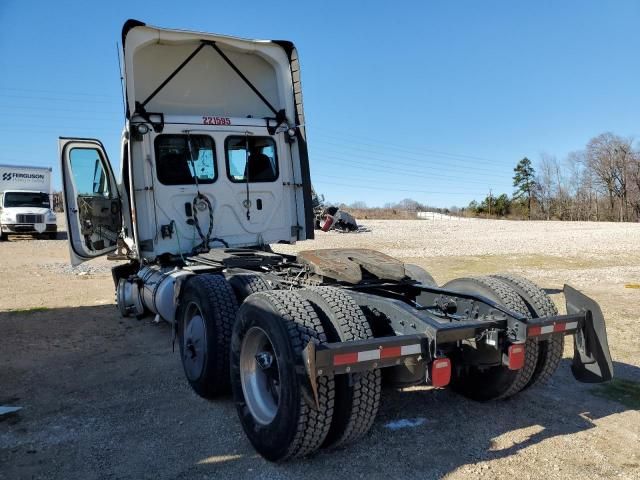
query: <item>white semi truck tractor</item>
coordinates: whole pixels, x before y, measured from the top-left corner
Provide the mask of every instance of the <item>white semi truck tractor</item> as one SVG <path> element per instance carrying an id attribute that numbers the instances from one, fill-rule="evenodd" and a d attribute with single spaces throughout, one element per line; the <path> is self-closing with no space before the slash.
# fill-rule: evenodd
<path id="1" fill-rule="evenodd" d="M 573 375 L 581 382 L 600 382 L 612 379 L 613 371 L 603 316 L 596 302 L 565 285 L 567 315 L 560 315 L 544 290 L 522 278 L 511 275 L 459 278 L 439 287 L 425 269 L 368 249 L 307 249 L 295 255 L 276 254 L 270 245 L 314 238 L 314 217 L 298 54 L 292 42 L 248 40 L 220 35 L 157 28 L 129 19 L 122 30 L 126 108 L 126 119 L 121 141 L 119 177 L 115 176 L 100 140 L 61 137 L 59 147 L 71 260 L 75 264 L 103 255 L 125 261 L 112 269 L 118 309 L 122 316 L 151 316 L 170 323 L 187 381 L 199 396 L 213 400 L 231 389 L 240 421 L 251 444 L 266 458 L 275 462 L 312 454 L 319 449 L 346 445 L 366 435 L 374 421 L 381 401 L 382 369 L 385 381 L 397 386 L 422 384 L 451 389 L 477 401 L 508 398 L 547 381 L 559 365 L 566 336 L 574 339 Z"/>
<path id="2" fill-rule="evenodd" d="M 44 235 L 55 240 L 57 233 L 56 215 L 52 209 L 52 169 L 48 167 L 33 167 L 29 166 L 0 164 L 0 240 L 6 240 L 9 234 L 21 234 Z"/>

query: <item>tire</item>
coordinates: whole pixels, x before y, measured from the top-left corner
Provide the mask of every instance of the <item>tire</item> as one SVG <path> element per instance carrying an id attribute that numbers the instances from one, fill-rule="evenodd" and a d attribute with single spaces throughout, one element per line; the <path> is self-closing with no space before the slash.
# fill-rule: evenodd
<path id="1" fill-rule="evenodd" d="M 211 399 L 230 391 L 229 360 L 229 352 L 232 330 L 238 306 L 234 292 L 223 276 L 217 275 L 202 274 L 193 276 L 187 279 L 181 293 L 177 316 L 177 334 L 182 362 L 186 377 L 194 391 L 203 398 Z"/>
<path id="2" fill-rule="evenodd" d="M 321 323 L 311 304 L 293 291 L 267 291 L 253 294 L 246 299 L 239 309 L 233 331 L 231 351 L 231 374 L 234 399 L 243 429 L 252 445 L 262 456 L 271 461 L 280 461 L 312 454 L 323 444 L 329 432 L 333 416 L 335 391 L 333 378 L 322 376 L 317 378 L 317 394 L 319 408 L 316 408 L 314 398 L 303 365 L 302 352 L 310 340 L 319 345 L 327 342 L 327 338 Z M 263 367 L 258 362 L 259 357 L 266 358 Z"/>
<path id="3" fill-rule="evenodd" d="M 427 286 L 437 287 L 438 286 L 436 282 L 432 276 L 423 268 L 417 265 L 413 264 L 404 264 L 406 276 L 413 280 L 417 281 Z"/>
<path id="4" fill-rule="evenodd" d="M 264 291 L 272 290 L 275 288 L 265 280 L 263 275 L 251 273 L 241 273 L 229 277 L 228 281 L 234 291 L 239 304 L 240 304 L 251 294 Z"/>
<path id="5" fill-rule="evenodd" d="M 8 239 L 8 234 L 0 231 L 0 241 L 7 241 Z"/>
<path id="6" fill-rule="evenodd" d="M 502 365 L 483 368 L 472 366 L 465 368 L 455 368 L 454 360 L 451 385 L 452 389 L 473 400 L 484 401 L 511 397 L 526 387 L 535 370 L 538 356 L 538 342 L 532 339 L 525 342 L 525 358 L 523 367 L 518 370 L 509 370 L 507 366 Z M 515 290 L 508 284 L 491 277 L 478 277 L 474 278 L 464 278 L 453 280 L 444 285 L 443 288 L 464 293 L 475 294 L 483 296 L 530 318 L 531 316 L 525 303 Z"/>
<path id="7" fill-rule="evenodd" d="M 357 374 L 343 374 L 335 376 L 335 404 L 333 418 L 330 431 L 322 447 L 339 447 L 357 440 L 366 434 L 372 426 L 380 406 L 381 384 L 381 372 L 378 369 Z M 331 287 L 310 287 L 296 292 L 311 303 L 322 323 L 329 342 L 361 340 L 373 338 L 369 323 L 359 307 L 349 295 L 339 289 Z"/>
<path id="8" fill-rule="evenodd" d="M 50 240 L 57 240 L 57 232 L 50 232 L 46 234 L 46 237 Z"/>
<path id="9" fill-rule="evenodd" d="M 549 296 L 540 288 L 534 283 L 526 279 L 516 275 L 506 274 L 493 275 L 500 280 L 507 283 L 514 288 L 525 302 L 533 318 L 537 318 L 547 316 L 553 316 L 558 314 L 557 308 Z M 547 339 L 538 341 L 538 358 L 535 370 L 525 389 L 537 384 L 548 382 L 557 369 L 562 358 L 564 349 L 564 335 L 560 334 L 552 334 Z"/>

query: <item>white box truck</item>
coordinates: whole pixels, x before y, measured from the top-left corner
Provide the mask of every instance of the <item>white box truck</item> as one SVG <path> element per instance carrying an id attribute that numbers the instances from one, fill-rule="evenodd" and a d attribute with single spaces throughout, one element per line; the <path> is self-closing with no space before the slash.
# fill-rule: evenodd
<path id="1" fill-rule="evenodd" d="M 52 169 L 48 167 L 36 167 L 0 164 L 0 240 L 6 240 L 9 234 L 30 234 L 37 235 L 44 234 L 53 239 L 57 237 L 57 229 L 56 216 L 51 207 L 51 179 Z"/>

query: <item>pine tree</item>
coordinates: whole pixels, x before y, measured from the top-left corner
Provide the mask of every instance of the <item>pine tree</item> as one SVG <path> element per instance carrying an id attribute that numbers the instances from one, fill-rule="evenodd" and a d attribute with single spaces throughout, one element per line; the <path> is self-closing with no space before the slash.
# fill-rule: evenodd
<path id="1" fill-rule="evenodd" d="M 536 185 L 535 178 L 535 171 L 530 160 L 525 157 L 517 163 L 517 165 L 514 169 L 515 174 L 513 178 L 513 184 L 516 189 L 513 195 L 514 198 L 526 201 L 528 213 L 528 218 L 531 219 L 531 209 L 533 193 Z"/>

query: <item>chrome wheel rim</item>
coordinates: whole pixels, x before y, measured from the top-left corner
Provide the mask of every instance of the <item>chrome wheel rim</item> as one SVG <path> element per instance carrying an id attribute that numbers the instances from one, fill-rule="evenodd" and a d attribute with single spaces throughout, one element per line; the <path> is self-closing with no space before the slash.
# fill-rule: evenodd
<path id="1" fill-rule="evenodd" d="M 184 369 L 188 379 L 192 381 L 197 381 L 201 376 L 203 372 L 207 353 L 206 350 L 207 345 L 206 340 L 206 329 L 204 319 L 200 310 L 196 304 L 192 303 L 187 306 L 184 319 L 183 342 L 183 348 L 182 353 Z"/>
<path id="2" fill-rule="evenodd" d="M 246 404 L 253 417 L 258 423 L 266 425 L 272 422 L 277 413 L 280 396 L 280 373 L 273 345 L 265 331 L 258 327 L 251 327 L 247 332 L 242 342 L 240 354 L 240 374 L 242 388 Z"/>

